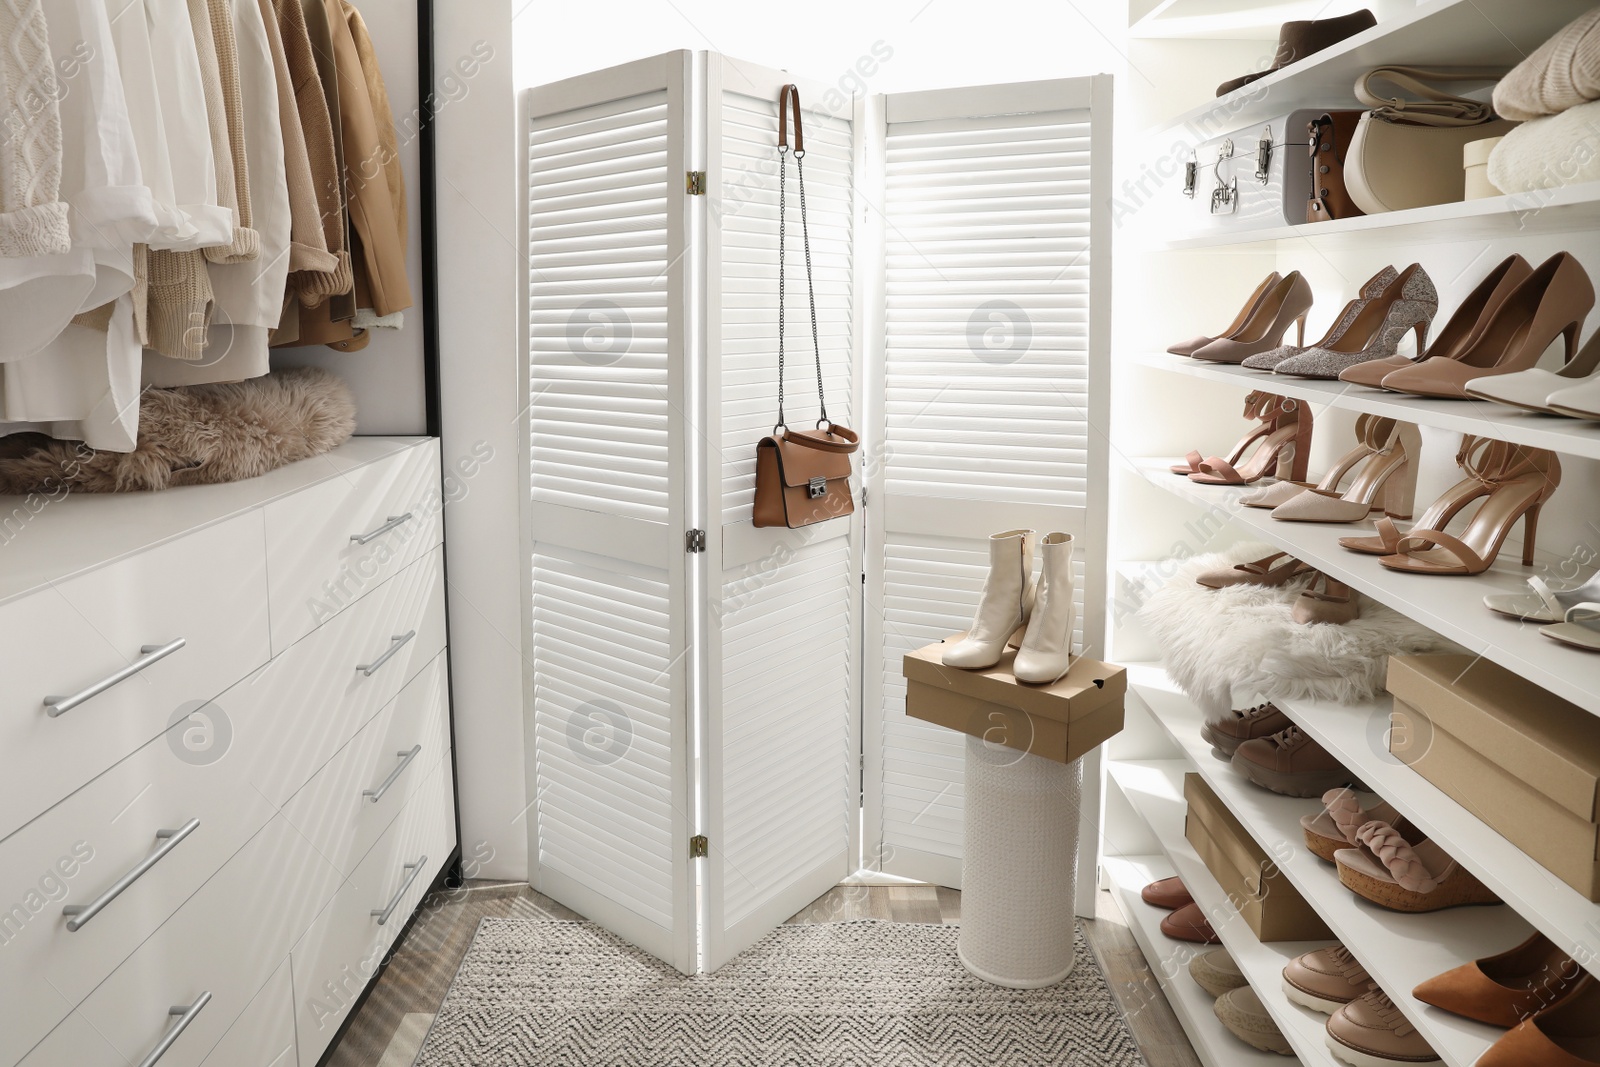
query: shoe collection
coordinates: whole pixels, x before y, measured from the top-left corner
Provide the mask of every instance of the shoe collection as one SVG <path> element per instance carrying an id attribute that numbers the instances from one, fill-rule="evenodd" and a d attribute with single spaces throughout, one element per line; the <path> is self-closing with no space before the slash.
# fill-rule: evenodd
<path id="1" fill-rule="evenodd" d="M 1363 284 L 1322 338 L 1305 346 L 1304 327 L 1312 302 L 1310 286 L 1299 272 L 1271 274 L 1257 287 L 1229 327 L 1216 337 L 1197 337 L 1168 348 L 1169 353 L 1302 378 L 1329 379 L 1425 397 L 1487 400 L 1530 411 L 1600 421 L 1600 334 L 1579 350 L 1580 332 L 1595 302 L 1595 288 L 1584 267 L 1568 252 L 1558 252 L 1536 268 L 1514 253 L 1484 277 L 1429 342 L 1428 336 L 1439 307 L 1438 293 L 1426 270 L 1416 262 L 1402 270 L 1385 267 Z M 1536 366 L 1547 348 L 1558 339 L 1564 342 L 1563 369 L 1553 372 Z M 1417 335 L 1417 357 L 1399 355 L 1399 345 L 1409 331 Z M 1283 343 L 1290 324 L 1299 324 L 1296 344 Z"/>
<path id="2" fill-rule="evenodd" d="M 1075 618 L 1072 566 L 1073 538 L 1069 533 L 1049 533 L 1038 543 L 1034 530 L 1013 530 L 992 535 L 989 540 L 989 570 L 972 625 L 966 634 L 943 652 L 942 664 L 962 669 L 983 670 L 997 665 L 1008 646 L 1018 649 L 1012 669 L 1017 682 L 1049 686 L 1068 672 L 1071 659 L 1070 647 Z M 1041 560 L 1040 577 L 1034 582 L 1034 560 L 1036 546 Z"/>
<path id="3" fill-rule="evenodd" d="M 1201 484 L 1237 485 L 1258 482 L 1273 468 L 1279 479 L 1238 499 L 1242 506 L 1270 510 L 1273 519 L 1286 522 L 1357 523 L 1376 515 L 1373 533 L 1340 537 L 1338 543 L 1352 552 L 1375 555 L 1383 568 L 1415 575 L 1480 575 L 1494 564 L 1511 531 L 1522 523 L 1522 565 L 1534 565 L 1540 512 L 1562 483 L 1562 467 L 1557 453 L 1474 435 L 1464 435 L 1455 459 L 1462 476 L 1403 532 L 1395 523 L 1413 517 L 1422 438 L 1416 425 L 1366 413 L 1356 419 L 1356 443 L 1317 484 L 1307 483 L 1302 460 L 1310 446 L 1311 412 L 1293 401 L 1256 390 L 1247 399 L 1245 413 L 1258 423 L 1226 457 L 1203 458 L 1195 451 L 1171 470 Z M 1495 594 L 1484 599 L 1490 610 L 1519 619 L 1547 623 L 1540 633 L 1572 647 L 1600 652 L 1600 580 L 1600 576 L 1558 592 L 1537 577 L 1529 579 L 1531 594 Z M 1276 586 L 1302 579 L 1307 581 L 1293 614 L 1302 623 L 1345 623 L 1359 616 L 1359 601 L 1346 586 L 1281 551 L 1263 559 L 1200 575 L 1199 584 L 1216 589 L 1237 585 Z M 1446 529 L 1463 514 L 1467 521 L 1457 534 Z M 1600 363 L 1600 341 L 1592 342 Z"/>
<path id="4" fill-rule="evenodd" d="M 1477 1067 L 1600 1067 L 1600 984 L 1545 936 L 1538 933 L 1506 952 L 1457 967 L 1417 985 L 1411 996 L 1430 1007 L 1509 1031 L 1477 1060 Z M 1292 1003 L 1327 1016 L 1326 1043 L 1336 1058 L 1355 1067 L 1382 1067 L 1389 1064 L 1428 1067 L 1440 1063 L 1439 1057 L 1364 967 L 1343 945 L 1336 944 L 1296 956 L 1282 970 L 1282 994 Z M 1289 1042 L 1226 949 L 1218 948 L 1191 957 L 1187 968 L 1194 982 L 1216 999 L 1214 1011 L 1221 1024 L 1242 1041 L 1260 1050 L 1293 1055 Z M 1140 895 L 1147 904 L 1173 912 L 1160 924 L 1164 935 L 1188 942 L 1220 943 L 1179 878 L 1165 878 L 1146 886 Z M 1400 822 L 1385 805 L 1363 810 L 1349 791 L 1337 791 L 1325 813 L 1304 819 L 1308 843 L 1325 858 L 1319 838 L 1342 845 L 1350 827 L 1363 818 L 1389 826 Z"/>

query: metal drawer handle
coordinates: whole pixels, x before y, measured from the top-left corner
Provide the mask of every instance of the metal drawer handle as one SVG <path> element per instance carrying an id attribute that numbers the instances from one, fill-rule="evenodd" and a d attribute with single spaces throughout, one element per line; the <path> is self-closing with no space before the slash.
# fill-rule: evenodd
<path id="1" fill-rule="evenodd" d="M 193 1004 L 186 1006 L 180 1005 L 169 1008 L 169 1017 L 175 1016 L 179 1019 L 163 1036 L 161 1040 L 146 1058 L 140 1062 L 139 1067 L 153 1067 L 164 1055 L 212 999 L 211 991 L 203 991 Z"/>
<path id="2" fill-rule="evenodd" d="M 375 789 L 364 790 L 362 795 L 375 803 L 379 801 L 421 751 L 423 746 L 419 743 L 408 751 L 397 752 L 400 762 L 381 784 Z"/>
<path id="3" fill-rule="evenodd" d="M 416 636 L 416 631 L 412 630 L 402 635 L 395 635 L 391 637 L 391 645 L 386 651 L 370 664 L 357 666 L 356 670 L 370 677 L 385 664 Z"/>
<path id="4" fill-rule="evenodd" d="M 370 912 L 371 916 L 377 919 L 378 925 L 384 926 L 428 861 L 428 857 L 424 855 L 414 863 L 404 865 L 402 869 L 410 872 L 395 895 L 383 909 L 375 909 Z"/>
<path id="5" fill-rule="evenodd" d="M 155 836 L 164 843 L 123 876 L 89 905 L 66 905 L 61 913 L 70 918 L 66 925 L 69 932 L 76 932 L 159 862 L 200 825 L 199 817 L 194 817 L 177 830 L 159 830 Z"/>
<path id="6" fill-rule="evenodd" d="M 391 531 L 408 521 L 413 517 L 412 511 L 399 516 L 389 516 L 384 524 L 370 532 L 365 534 L 352 535 L 350 541 L 360 545 L 364 545 Z"/>
<path id="7" fill-rule="evenodd" d="M 165 645 L 147 645 L 140 648 L 141 658 L 112 675 L 69 697 L 46 696 L 43 703 L 50 717 L 58 717 L 141 672 L 186 646 L 186 639 L 180 638 Z"/>

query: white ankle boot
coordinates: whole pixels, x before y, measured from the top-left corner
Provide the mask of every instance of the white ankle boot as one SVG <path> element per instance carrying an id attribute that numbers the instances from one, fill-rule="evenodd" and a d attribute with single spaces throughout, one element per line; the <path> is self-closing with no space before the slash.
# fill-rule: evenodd
<path id="1" fill-rule="evenodd" d="M 944 665 L 965 669 L 986 669 L 997 664 L 1008 643 L 1027 622 L 1034 603 L 1033 566 L 1034 530 L 1012 530 L 989 537 L 990 569 L 973 623 L 966 637 L 945 649 L 942 661 Z"/>
<path id="2" fill-rule="evenodd" d="M 1014 664 L 1014 675 L 1018 681 L 1031 684 L 1052 684 L 1068 671 L 1070 663 L 1070 649 L 1075 618 L 1074 585 L 1072 570 L 1073 537 L 1065 533 L 1050 533 L 1040 545 L 1041 569 L 1038 597 Z"/>

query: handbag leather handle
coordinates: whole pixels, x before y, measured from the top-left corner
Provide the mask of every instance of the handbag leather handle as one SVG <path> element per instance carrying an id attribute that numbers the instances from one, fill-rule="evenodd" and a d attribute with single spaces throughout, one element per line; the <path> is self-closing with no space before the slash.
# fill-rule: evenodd
<path id="1" fill-rule="evenodd" d="M 1357 79 L 1354 94 L 1386 121 L 1425 126 L 1451 127 L 1480 125 L 1494 118 L 1492 104 L 1449 93 L 1431 86 L 1427 82 L 1458 81 L 1496 82 L 1506 74 L 1505 68 L 1462 68 L 1450 70 L 1432 70 L 1403 66 L 1392 66 L 1372 69 Z M 1421 100 L 1379 96 L 1370 83 L 1380 79 Z"/>
<path id="2" fill-rule="evenodd" d="M 837 454 L 850 454 L 855 452 L 859 445 L 859 437 L 855 432 L 843 426 L 830 424 L 826 437 L 816 436 L 815 432 L 805 431 L 787 432 L 782 436 L 785 442 L 825 452 Z M 827 438 L 839 438 L 834 441 Z"/>
<path id="3" fill-rule="evenodd" d="M 793 103 L 794 151 L 797 157 L 804 156 L 803 132 L 798 87 L 794 84 L 787 84 L 780 89 L 779 137 L 778 141 L 780 153 L 786 151 L 790 148 L 788 140 L 789 113 L 791 98 Z"/>

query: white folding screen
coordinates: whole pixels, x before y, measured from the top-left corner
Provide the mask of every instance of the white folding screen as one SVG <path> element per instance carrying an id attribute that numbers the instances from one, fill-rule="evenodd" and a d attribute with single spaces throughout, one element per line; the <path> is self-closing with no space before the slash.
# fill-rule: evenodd
<path id="1" fill-rule="evenodd" d="M 532 458 L 525 521 L 528 538 L 528 782 L 532 885 L 687 972 L 697 965 L 694 874 L 687 846 L 691 833 L 689 572 L 683 540 L 691 512 L 690 487 L 690 382 L 684 354 L 688 317 L 688 210 L 684 197 L 691 69 L 687 53 L 676 53 L 529 91 L 525 96 L 528 219 L 527 438 Z"/>
<path id="2" fill-rule="evenodd" d="M 891 95 L 883 99 L 872 166 L 882 182 L 883 325 L 870 357 L 882 381 L 868 392 L 878 403 L 865 435 L 882 443 L 883 461 L 871 469 L 867 493 L 873 502 L 866 574 L 867 655 L 875 662 L 867 694 L 865 840 L 869 862 L 887 873 L 960 887 L 964 737 L 906 715 L 902 655 L 967 627 L 988 569 L 987 535 L 1016 527 L 1072 533 L 1077 541 L 1078 648 L 1099 646 L 1105 525 L 1106 311 L 1109 307 L 1109 76 Z"/>
<path id="3" fill-rule="evenodd" d="M 773 70 L 712 55 L 707 64 L 706 360 L 710 442 L 708 575 L 706 812 L 709 849 L 705 894 L 706 964 L 712 970 L 852 872 L 859 791 L 859 650 L 861 518 L 831 521 L 800 531 L 755 529 L 751 523 L 756 441 L 773 430 L 777 409 L 779 166 L 787 166 L 787 417 L 798 428 L 809 428 L 819 416 L 797 166 L 776 151 L 778 90 L 796 81 L 804 110 L 806 200 L 824 381 L 830 418 L 853 427 L 858 407 L 854 359 L 854 114 L 831 115 L 817 107 L 827 90 Z"/>
<path id="4" fill-rule="evenodd" d="M 906 718 L 899 656 L 966 625 L 984 576 L 986 534 L 1015 525 L 1079 536 L 1082 603 L 1098 606 L 1104 548 L 1103 451 L 1107 270 L 1109 199 L 1092 204 L 1088 187 L 1108 188 L 1109 78 L 853 99 L 838 113 L 822 108 L 830 87 L 712 54 L 679 52 L 528 91 L 522 102 L 528 149 L 527 498 L 529 828 L 535 886 L 685 971 L 714 969 L 860 866 L 956 886 L 960 882 L 960 738 Z M 795 531 L 753 528 L 754 445 L 776 422 L 779 165 L 788 165 L 788 421 L 808 428 L 817 416 L 796 165 L 775 151 L 778 89 L 795 81 L 805 107 L 807 209 L 829 417 L 862 431 L 856 516 Z M 1099 644 L 1099 610 L 1082 619 L 1081 643 Z"/>

